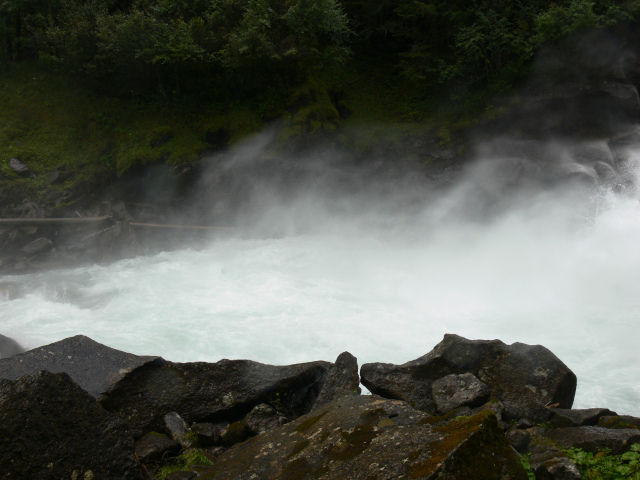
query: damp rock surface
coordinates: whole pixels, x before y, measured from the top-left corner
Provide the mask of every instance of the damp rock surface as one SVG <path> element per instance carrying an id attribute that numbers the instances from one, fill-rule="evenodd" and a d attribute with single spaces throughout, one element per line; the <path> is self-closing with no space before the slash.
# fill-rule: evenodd
<path id="1" fill-rule="evenodd" d="M 214 363 L 196 362 L 190 363 L 150 362 L 129 373 L 109 390 L 102 401 L 105 408 L 125 419 L 132 427 L 136 438 L 149 431 L 163 429 L 163 418 L 167 413 L 176 412 L 189 424 L 196 422 L 216 422 L 220 420 L 240 418 L 250 412 L 253 407 L 262 403 L 275 404 L 283 411 L 294 416 L 309 412 L 332 363 L 320 361 L 283 366 L 274 366 L 248 360 L 224 360 Z"/>
<path id="2" fill-rule="evenodd" d="M 544 346 L 519 343 L 508 345 L 499 340 L 471 340 L 452 334 L 446 334 L 443 339 L 432 351 L 417 359 L 401 365 L 373 363 L 363 365 L 361 369 L 362 383 L 373 393 L 390 398 L 402 399 L 422 410 L 434 412 L 438 409 L 433 397 L 432 386 L 438 380 L 449 375 L 472 374 L 489 387 L 491 397 L 500 400 L 504 405 L 505 420 L 518 420 L 524 417 L 537 422 L 546 422 L 550 415 L 548 407 L 572 408 L 577 380 L 575 374 L 557 357 Z"/>
<path id="3" fill-rule="evenodd" d="M 132 432 L 121 419 L 103 409 L 99 402 L 76 384 L 67 374 L 42 371 L 14 381 L 0 380 L 0 474 L 5 480 L 26 479 L 50 480 L 69 479 L 74 478 L 92 478 L 110 480 L 143 480 L 142 470 L 135 458 Z"/>
<path id="4" fill-rule="evenodd" d="M 130 372 L 143 365 L 150 362 L 161 361 L 160 357 L 135 355 L 111 348 L 82 335 L 78 335 L 60 341 L 0 360 L 0 379 L 15 380 L 22 376 L 45 370 L 54 373 L 66 373 L 82 388 L 90 394 L 99 399 L 120 380 Z"/>
<path id="5" fill-rule="evenodd" d="M 417 479 L 431 479 L 492 478 L 526 480 L 526 475 L 514 451 L 509 445 L 493 414 L 487 411 L 474 416 L 431 425 L 431 416 L 413 409 L 404 401 L 385 399 L 372 394 L 371 396 L 345 396 L 292 422 L 253 438 L 226 451 L 202 476 L 202 480 L 239 480 L 257 478 L 264 480 L 301 480 L 313 478 L 367 480 L 408 478 Z"/>

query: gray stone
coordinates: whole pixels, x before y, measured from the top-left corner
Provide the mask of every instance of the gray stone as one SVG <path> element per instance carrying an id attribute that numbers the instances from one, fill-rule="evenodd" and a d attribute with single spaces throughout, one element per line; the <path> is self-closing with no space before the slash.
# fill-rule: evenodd
<path id="1" fill-rule="evenodd" d="M 231 423 L 238 421 L 256 405 L 263 403 L 278 404 L 278 408 L 294 417 L 310 411 L 330 367 L 331 363 L 319 361 L 287 366 L 273 366 L 247 360 L 224 360 L 214 363 L 197 362 L 193 363 L 174 363 L 162 360 L 150 362 L 136 369 L 117 382 L 104 397 L 101 403 L 110 411 L 118 414 L 132 426 L 136 438 L 151 430 L 163 430 L 163 417 L 170 412 L 177 412 L 188 424 L 204 421 L 227 421 Z"/>
<path id="2" fill-rule="evenodd" d="M 524 430 L 518 429 L 511 429 L 506 434 L 507 438 L 512 447 L 519 453 L 525 453 L 529 445 L 531 438 L 530 433 Z"/>
<path id="3" fill-rule="evenodd" d="M 24 246 L 21 250 L 24 254 L 29 256 L 50 251 L 53 247 L 53 242 L 46 238 L 43 237 L 36 239 Z"/>
<path id="4" fill-rule="evenodd" d="M 221 445 L 221 434 L 228 426 L 228 424 L 215 424 L 207 422 L 202 423 L 194 423 L 191 427 L 191 431 L 195 433 L 197 437 L 199 445 L 203 447 Z"/>
<path id="5" fill-rule="evenodd" d="M 72 472 L 76 471 L 78 478 L 96 478 L 108 480 L 140 480 L 144 478 L 142 470 L 135 458 L 132 432 L 122 420 L 103 409 L 99 402 L 82 389 L 66 374 L 43 371 L 12 381 L 0 380 L 0 462 L 2 478 L 17 479 L 59 480 L 72 478 Z"/>
<path id="6" fill-rule="evenodd" d="M 600 450 L 606 449 L 610 449 L 612 454 L 617 455 L 628 451 L 631 445 L 635 443 L 640 443 L 640 430 L 636 429 L 610 429 L 593 426 L 584 426 L 582 427 L 576 427 L 549 429 L 545 431 L 544 436 L 554 442 L 558 447 L 563 449 L 574 448 L 580 448 L 588 452 L 596 453 Z"/>
<path id="7" fill-rule="evenodd" d="M 505 421 L 527 418 L 537 423 L 547 421 L 550 415 L 547 405 L 556 405 L 562 408 L 570 408 L 573 402 L 577 380 L 575 374 L 551 352 L 543 346 L 518 343 L 507 345 L 498 340 L 468 340 L 460 336 L 448 334 L 433 350 L 424 356 L 401 365 L 375 363 L 363 365 L 360 373 L 362 382 L 371 392 L 385 397 L 406 400 L 423 411 L 436 412 L 437 406 L 432 395 L 432 385 L 434 381 L 451 374 L 471 373 L 488 386 L 492 397 L 500 400 L 505 406 Z"/>
<path id="8" fill-rule="evenodd" d="M 359 396 L 348 395 L 276 429 L 264 433 L 228 450 L 218 457 L 215 464 L 201 475 L 202 480 L 232 480 L 253 478 L 263 480 L 296 480 L 316 478 L 327 480 L 435 479 L 457 479 L 490 478 L 526 480 L 527 476 L 515 452 L 508 443 L 492 412 L 484 412 L 466 419 L 456 419 L 444 424 L 434 425 L 429 424 L 430 415 L 414 410 L 404 401 L 384 399 L 375 395 Z"/>
<path id="9" fill-rule="evenodd" d="M 164 416 L 164 422 L 166 430 L 171 438 L 178 443 L 184 448 L 192 448 L 196 446 L 194 440 L 188 437 L 191 432 L 183 418 L 175 412 L 170 412 Z"/>
<path id="10" fill-rule="evenodd" d="M 265 404 L 260 404 L 253 408 L 245 418 L 244 422 L 246 426 L 251 432 L 253 434 L 259 434 L 271 429 L 278 427 L 286 423 L 286 417 L 277 412 L 273 407 Z"/>
<path id="11" fill-rule="evenodd" d="M 531 455 L 530 462 L 532 468 L 535 474 L 536 480 L 582 480 L 582 477 L 576 465 L 562 452 L 555 448 L 549 447 L 538 453 Z"/>
<path id="12" fill-rule="evenodd" d="M 640 418 L 626 415 L 613 415 L 611 416 L 603 416 L 598 419 L 598 426 L 608 428 L 635 428 L 640 429 Z"/>
<path id="13" fill-rule="evenodd" d="M 608 409 L 604 408 L 578 409 L 567 409 L 553 408 L 550 409 L 553 414 L 549 420 L 554 427 L 565 427 L 588 426 L 597 425 L 600 418 L 606 416 L 617 415 Z"/>
<path id="14" fill-rule="evenodd" d="M 22 177 L 28 177 L 30 174 L 30 170 L 27 165 L 26 165 L 16 158 L 11 158 L 9 162 L 10 166 L 16 174 L 17 174 Z"/>
<path id="15" fill-rule="evenodd" d="M 166 435 L 156 432 L 151 432 L 138 439 L 135 443 L 135 451 L 141 463 L 146 463 L 155 462 L 160 460 L 168 454 L 177 454 L 180 449 L 180 445 Z"/>
<path id="16" fill-rule="evenodd" d="M 45 370 L 55 373 L 63 372 L 67 374 L 86 391 L 95 397 L 101 399 L 107 391 L 130 372 L 146 364 L 163 360 L 159 357 L 139 356 L 113 349 L 94 341 L 86 336 L 78 335 L 4 359 L 0 359 L 0 378 L 14 380 L 25 375 Z"/>
<path id="17" fill-rule="evenodd" d="M 489 399 L 490 391 L 487 385 L 482 382 L 474 375 L 469 373 L 459 375 L 451 374 L 437 380 L 432 383 L 432 393 L 438 412 L 443 414 L 462 406 L 475 407 L 481 405 Z"/>
<path id="18" fill-rule="evenodd" d="M 327 404 L 339 397 L 346 395 L 360 394 L 357 358 L 347 352 L 343 352 L 338 356 L 325 381 L 313 408 L 318 408 Z"/>
<path id="19" fill-rule="evenodd" d="M 24 353 L 24 349 L 14 340 L 10 338 L 0 334 L 0 359 L 7 358 L 20 353 Z"/>

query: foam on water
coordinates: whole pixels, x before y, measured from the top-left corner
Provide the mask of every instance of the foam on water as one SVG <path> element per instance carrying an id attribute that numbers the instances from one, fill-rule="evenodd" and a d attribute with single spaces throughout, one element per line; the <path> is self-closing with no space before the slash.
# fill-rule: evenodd
<path id="1" fill-rule="evenodd" d="M 534 192 L 485 222 L 451 219 L 453 193 L 413 210 L 410 216 L 390 221 L 386 212 L 373 222 L 384 201 L 359 215 L 352 212 L 336 215 L 316 204 L 314 215 L 324 220 L 315 228 L 270 239 L 254 235 L 212 240 L 205 248 L 164 253 L 114 263 L 0 279 L 0 318 L 2 332 L 32 347 L 81 333 L 117 349 L 143 354 L 157 354 L 174 361 L 214 361 L 224 358 L 249 358 L 267 363 L 284 364 L 320 359 L 331 360 L 346 349 L 358 357 L 360 364 L 375 361 L 401 363 L 423 355 L 442 339 L 443 333 L 456 333 L 469 338 L 498 338 L 504 341 L 546 345 L 579 376 L 575 407 L 605 406 L 621 413 L 640 415 L 640 355 L 637 332 L 640 315 L 640 203 L 637 194 L 622 195 L 603 189 L 586 194 Z M 289 210 L 275 209 L 279 218 L 303 214 L 290 205 Z M 310 202 L 298 202 L 308 214 Z"/>

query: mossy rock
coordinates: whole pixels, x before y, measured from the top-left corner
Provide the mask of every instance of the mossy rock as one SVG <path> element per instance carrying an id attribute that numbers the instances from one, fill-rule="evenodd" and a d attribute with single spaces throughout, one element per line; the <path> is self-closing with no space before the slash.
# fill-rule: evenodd
<path id="1" fill-rule="evenodd" d="M 267 432 L 227 451 L 220 456 L 214 466 L 204 473 L 203 479 L 227 480 L 236 478 L 285 479 L 297 480 L 321 478 L 328 480 L 349 478 L 370 480 L 394 478 L 421 479 L 456 479 L 471 478 L 479 480 L 526 480 L 527 476 L 516 454 L 511 448 L 493 413 L 488 411 L 469 417 L 462 417 L 432 425 L 425 421 L 429 416 L 410 407 L 406 402 L 373 396 L 345 396 L 323 407 L 319 413 L 314 412 L 276 429 Z"/>

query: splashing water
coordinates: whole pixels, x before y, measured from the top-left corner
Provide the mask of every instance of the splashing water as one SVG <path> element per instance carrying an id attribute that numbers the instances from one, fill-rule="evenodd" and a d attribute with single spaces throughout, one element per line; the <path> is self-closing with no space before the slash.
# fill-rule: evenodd
<path id="1" fill-rule="evenodd" d="M 347 349 L 363 363 L 375 361 L 401 363 L 425 354 L 449 332 L 468 337 L 546 345 L 579 376 L 575 408 L 607 406 L 621 414 L 640 415 L 640 351 L 636 335 L 640 316 L 640 199 L 637 193 L 619 194 L 605 188 L 594 190 L 538 190 L 507 198 L 497 214 L 478 221 L 459 214 L 460 204 L 468 205 L 469 183 L 463 183 L 400 214 L 388 197 L 359 203 L 358 209 L 336 208 L 336 202 L 315 192 L 288 202 L 274 202 L 237 237 L 211 240 L 205 247 L 139 257 L 113 263 L 0 279 L 0 321 L 4 332 L 31 348 L 80 333 L 115 348 L 139 354 L 157 354 L 174 361 L 216 361 L 222 358 L 248 358 L 267 363 L 283 364 L 321 359 L 331 360 Z M 315 218 L 314 227 L 279 229 L 288 233 L 273 237 L 260 235 L 261 224 L 290 224 L 292 218 Z M 631 172 L 637 177 L 639 161 L 631 161 Z"/>

